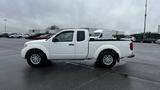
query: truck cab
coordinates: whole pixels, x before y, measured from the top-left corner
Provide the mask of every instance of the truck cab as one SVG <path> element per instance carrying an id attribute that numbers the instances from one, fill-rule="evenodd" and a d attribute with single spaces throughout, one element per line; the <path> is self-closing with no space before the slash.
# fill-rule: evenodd
<path id="1" fill-rule="evenodd" d="M 83 59 L 87 57 L 88 50 L 88 46 L 89 42 L 88 44 L 89 39 L 88 30 L 65 30 L 57 34 L 51 38 L 49 40 L 50 49 L 49 51 L 51 55 L 50 56 L 51 59 Z"/>

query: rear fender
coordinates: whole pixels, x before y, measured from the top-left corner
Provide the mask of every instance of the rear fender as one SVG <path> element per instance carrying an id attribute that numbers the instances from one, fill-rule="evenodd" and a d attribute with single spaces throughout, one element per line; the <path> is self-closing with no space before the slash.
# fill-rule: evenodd
<path id="1" fill-rule="evenodd" d="M 96 50 L 96 51 L 94 55 L 94 58 L 97 59 L 99 55 L 103 50 L 110 49 L 115 51 L 119 56 L 120 57 L 121 57 L 121 53 L 119 49 L 116 47 L 112 45 L 104 45 L 100 47 Z"/>

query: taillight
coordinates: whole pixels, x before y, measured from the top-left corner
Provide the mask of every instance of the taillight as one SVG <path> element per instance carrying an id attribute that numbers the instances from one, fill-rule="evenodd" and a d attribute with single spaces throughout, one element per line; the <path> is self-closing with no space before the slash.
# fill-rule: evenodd
<path id="1" fill-rule="evenodd" d="M 131 42 L 130 45 L 130 50 L 133 50 L 133 42 Z"/>

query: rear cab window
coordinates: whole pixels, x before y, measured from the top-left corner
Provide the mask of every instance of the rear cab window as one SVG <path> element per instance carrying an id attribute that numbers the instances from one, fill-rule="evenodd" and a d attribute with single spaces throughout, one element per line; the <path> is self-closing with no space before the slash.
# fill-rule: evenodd
<path id="1" fill-rule="evenodd" d="M 85 31 L 77 31 L 77 40 L 78 42 L 86 40 L 85 39 Z"/>

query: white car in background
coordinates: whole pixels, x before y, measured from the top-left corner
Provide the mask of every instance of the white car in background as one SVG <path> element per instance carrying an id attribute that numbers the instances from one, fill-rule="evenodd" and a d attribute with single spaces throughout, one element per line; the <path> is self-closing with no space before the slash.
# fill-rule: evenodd
<path id="1" fill-rule="evenodd" d="M 160 44 L 160 40 L 159 38 L 156 42 L 156 44 Z"/>
<path id="2" fill-rule="evenodd" d="M 15 34 L 12 34 L 8 37 L 11 38 L 17 38 L 17 33 L 13 33 Z"/>
<path id="3" fill-rule="evenodd" d="M 22 34 L 22 38 L 24 38 L 29 37 L 29 34 Z"/>
<path id="4" fill-rule="evenodd" d="M 15 33 L 17 34 L 13 34 L 8 37 L 10 38 L 22 38 L 22 34 L 19 34 Z"/>
<path id="5" fill-rule="evenodd" d="M 92 33 L 94 34 L 89 37 L 92 39 L 114 39 L 111 32 L 113 31 L 103 30 L 96 30 Z"/>

